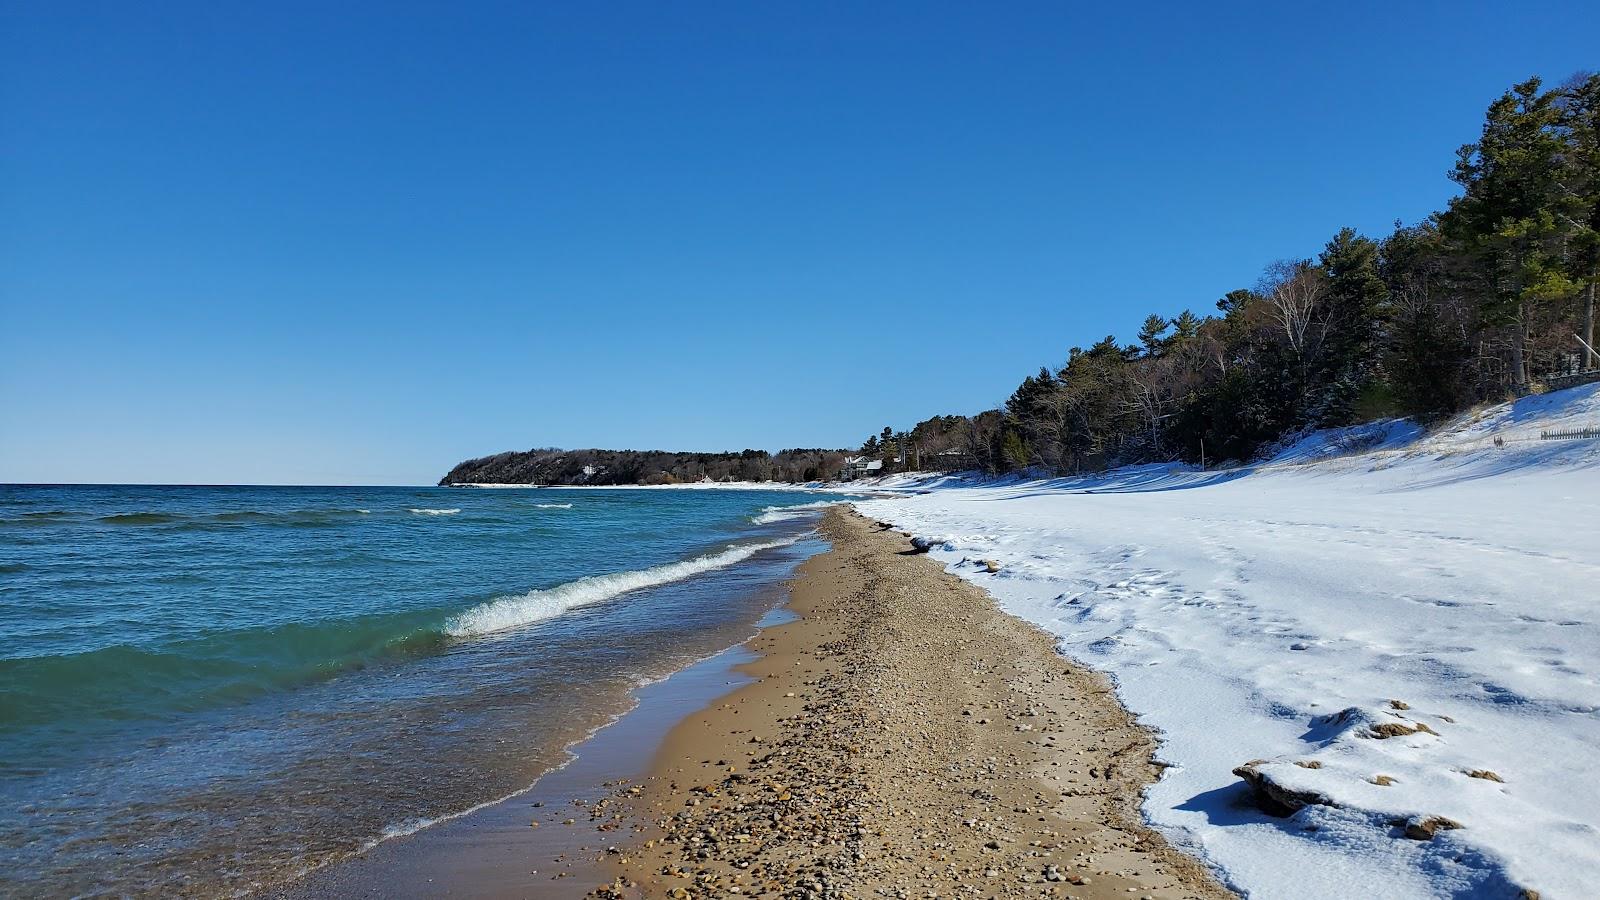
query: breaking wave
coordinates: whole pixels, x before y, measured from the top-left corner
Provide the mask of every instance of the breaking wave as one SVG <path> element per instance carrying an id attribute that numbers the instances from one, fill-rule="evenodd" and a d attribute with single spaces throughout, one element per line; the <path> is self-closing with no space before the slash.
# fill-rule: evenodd
<path id="1" fill-rule="evenodd" d="M 535 504 L 535 508 L 544 509 L 569 509 L 573 508 L 573 503 L 540 503 Z"/>
<path id="2" fill-rule="evenodd" d="M 687 579 L 698 574 L 736 564 L 762 551 L 790 545 L 800 539 L 796 536 L 784 540 L 734 545 L 719 552 L 696 558 L 639 570 L 585 577 L 550 588 L 492 600 L 459 614 L 446 624 L 445 633 L 455 637 L 479 636 L 515 628 L 554 618 L 571 609 L 610 599 L 625 593 Z"/>
<path id="3" fill-rule="evenodd" d="M 413 514 L 433 516 L 454 515 L 461 512 L 461 508 L 446 508 L 442 509 L 426 508 L 412 508 L 408 510 Z"/>
<path id="4" fill-rule="evenodd" d="M 818 510 L 837 505 L 844 501 L 819 501 L 811 503 L 787 506 L 767 506 L 758 515 L 751 517 L 751 522 L 755 524 L 770 524 L 802 518 L 810 515 Z"/>

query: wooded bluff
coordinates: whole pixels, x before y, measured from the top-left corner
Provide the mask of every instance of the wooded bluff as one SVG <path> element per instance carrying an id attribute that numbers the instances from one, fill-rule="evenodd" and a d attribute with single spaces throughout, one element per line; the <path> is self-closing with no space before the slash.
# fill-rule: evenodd
<path id="1" fill-rule="evenodd" d="M 526 451 L 505 452 L 460 463 L 444 476 L 439 484 L 522 484 L 564 486 L 587 485 L 646 485 L 722 481 L 780 481 L 800 483 L 836 477 L 844 463 L 845 451 L 814 449 L 790 449 L 773 454 L 763 450 L 717 453 L 584 449 L 537 448 Z"/>
<path id="2" fill-rule="evenodd" d="M 877 474 L 913 469 L 1074 473 L 1139 462 L 1248 460 L 1296 432 L 1401 416 L 1432 423 L 1472 406 L 1600 378 L 1595 322 L 1600 279 L 1600 74 L 1580 73 L 1551 89 L 1536 78 L 1514 85 L 1488 106 L 1478 140 L 1461 146 L 1447 174 L 1462 190 L 1439 212 L 1375 238 L 1339 227 L 1316 255 L 1270 262 L 1253 285 L 1201 300 L 1216 310 L 1202 315 L 1171 297 L 1176 314 L 1150 313 L 1131 344 L 1114 335 L 1066 350 L 1065 361 L 1028 375 L 1000 408 L 969 415 L 935 416 L 906 431 L 887 427 L 862 444 L 859 454 L 883 463 Z M 844 469 L 844 451 L 705 453 L 531 450 L 464 462 L 443 479 L 447 483 L 611 484 L 733 480 L 829 481 Z"/>

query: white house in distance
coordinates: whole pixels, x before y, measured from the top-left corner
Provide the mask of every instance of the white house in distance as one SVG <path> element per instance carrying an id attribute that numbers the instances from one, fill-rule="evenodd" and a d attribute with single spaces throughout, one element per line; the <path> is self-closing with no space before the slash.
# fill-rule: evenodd
<path id="1" fill-rule="evenodd" d="M 860 477 L 869 476 L 881 472 L 883 465 L 883 460 L 862 456 L 847 456 L 839 480 L 848 481 Z"/>

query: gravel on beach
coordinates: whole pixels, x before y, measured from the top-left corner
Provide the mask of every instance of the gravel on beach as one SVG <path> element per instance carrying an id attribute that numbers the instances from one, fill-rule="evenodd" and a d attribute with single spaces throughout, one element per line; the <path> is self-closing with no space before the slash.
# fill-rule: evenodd
<path id="1" fill-rule="evenodd" d="M 819 525 L 833 549 L 804 563 L 791 586 L 790 608 L 802 618 L 764 631 L 750 645 L 761 657 L 743 669 L 758 680 L 677 725 L 663 745 L 647 778 L 624 786 L 592 813 L 602 828 L 633 830 L 611 856 L 613 881 L 592 892 L 597 897 L 940 897 L 1215 898 L 1232 896 L 1205 867 L 1141 824 L 1138 808 L 1143 788 L 1159 777 L 1154 738 L 1121 707 L 1106 679 L 1059 656 L 1049 635 L 999 610 L 988 596 L 918 553 L 905 535 L 837 507 Z"/>

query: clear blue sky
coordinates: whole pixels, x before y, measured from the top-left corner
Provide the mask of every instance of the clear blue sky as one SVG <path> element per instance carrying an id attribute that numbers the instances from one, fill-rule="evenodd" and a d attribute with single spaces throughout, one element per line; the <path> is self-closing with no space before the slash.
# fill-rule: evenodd
<path id="1" fill-rule="evenodd" d="M 1486 103 L 1516 80 L 1600 66 L 1600 4 L 1216 4 L 602 4 L 74 3 L 5 3 L 0 41 L 0 481 L 430 483 L 460 458 L 538 445 L 697 449 L 855 444 L 884 425 L 998 405 L 1026 372 L 1111 332 L 1128 339 L 1148 312 L 1203 311 L 1274 258 L 1311 255 L 1343 224 L 1377 235 L 1445 204 L 1454 149 L 1477 135 Z"/>

